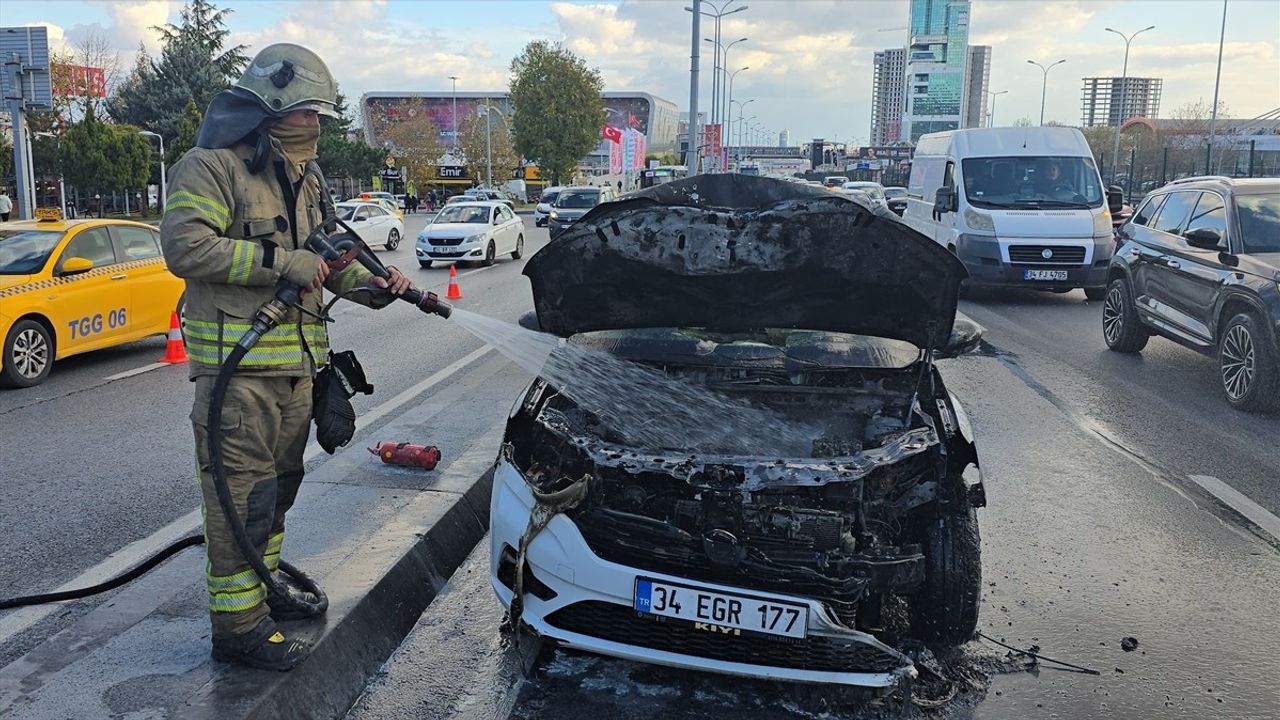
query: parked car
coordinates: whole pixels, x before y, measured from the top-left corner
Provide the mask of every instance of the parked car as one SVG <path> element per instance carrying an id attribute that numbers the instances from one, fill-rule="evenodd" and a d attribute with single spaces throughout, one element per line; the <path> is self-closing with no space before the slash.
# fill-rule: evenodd
<path id="1" fill-rule="evenodd" d="M 968 286 L 1023 287 L 1063 292 L 1082 287 L 1090 300 L 1102 300 L 1106 293 L 1107 269 L 1112 251 L 1110 204 L 1087 142 L 1078 129 L 1053 127 L 1009 128 L 962 129 L 921 136 L 912 163 L 904 222 L 955 253 L 968 268 Z"/>
<path id="2" fill-rule="evenodd" d="M 368 246 L 383 245 L 387 251 L 394 251 L 400 243 L 404 230 L 403 219 L 379 202 L 349 202 L 337 204 L 336 208 L 339 217 L 350 225 Z"/>
<path id="3" fill-rule="evenodd" d="M 887 205 L 889 209 L 900 217 L 903 216 L 907 206 L 907 189 L 902 187 L 884 187 L 884 193 Z"/>
<path id="4" fill-rule="evenodd" d="M 860 191 L 867 197 L 869 202 L 873 209 L 878 208 L 887 208 L 887 204 L 885 196 L 885 188 L 877 182 L 865 181 L 850 181 L 842 184 L 840 188 L 844 191 Z"/>
<path id="5" fill-rule="evenodd" d="M 493 265 L 498 255 L 510 254 L 513 259 L 521 259 L 524 250 L 523 223 L 506 204 L 490 201 L 472 201 L 448 204 L 430 220 L 428 224 L 417 236 L 416 253 L 421 268 L 430 268 L 436 262 L 479 261 L 486 266 Z"/>
<path id="6" fill-rule="evenodd" d="M 1280 411 L 1280 180 L 1197 177 L 1175 181 L 1148 195 L 1120 232 L 1122 243 L 1108 269 L 1109 284 L 1102 314 L 1104 340 L 1111 350 L 1127 353 L 1140 352 L 1154 334 L 1217 357 L 1219 381 L 1229 403 L 1240 410 L 1270 412 Z"/>
<path id="7" fill-rule="evenodd" d="M 822 185 L 830 189 L 835 189 L 839 188 L 850 179 L 846 176 L 841 175 L 839 176 L 826 176 L 822 182 Z"/>
<path id="8" fill-rule="evenodd" d="M 168 331 L 173 310 L 181 311 L 185 282 L 169 272 L 162 256 L 157 228 L 142 223 L 110 219 L 62 221 L 55 207 L 36 210 L 47 219 L 8 222 L 0 226 L 0 386 L 24 388 L 40 384 L 48 377 L 54 362 L 81 353 L 120 345 Z"/>
<path id="9" fill-rule="evenodd" d="M 933 365 L 933 358 L 953 356 L 978 346 L 982 330 L 956 312 L 963 266 L 954 255 L 894 219 L 874 214 L 825 190 L 763 177 L 704 175 L 637 191 L 625 202 L 599 204 L 531 258 L 523 271 L 530 278 L 535 309 L 520 324 L 566 339 L 544 369 L 594 351 L 641 364 L 662 381 L 672 378 L 781 415 L 789 428 L 805 428 L 792 451 L 778 451 L 769 437 L 726 435 L 707 441 L 706 428 L 728 427 L 713 405 L 634 419 L 666 440 L 640 441 L 618 430 L 607 407 L 602 413 L 554 377 L 579 377 L 572 369 L 533 379 L 514 404 L 494 473 L 490 521 L 490 583 L 514 625 L 573 648 L 669 666 L 776 680 L 891 687 L 915 674 L 911 659 L 893 646 L 895 632 L 940 644 L 962 644 L 974 634 L 982 589 L 976 508 L 986 505 L 978 458 L 966 414 Z M 608 373 L 612 402 L 640 408 L 663 387 Z"/>
<path id="10" fill-rule="evenodd" d="M 539 227 L 546 226 L 551 208 L 559 194 L 564 188 L 561 186 L 553 186 L 544 189 L 535 208 L 534 215 L 535 226 Z"/>
<path id="11" fill-rule="evenodd" d="M 554 239 L 567 227 L 597 205 L 611 201 L 616 197 L 611 186 L 586 186 L 584 187 L 568 187 L 561 190 L 549 214 L 548 224 L 550 237 Z"/>
<path id="12" fill-rule="evenodd" d="M 508 208 L 514 211 L 515 205 L 514 201 L 508 193 L 490 188 L 476 187 L 464 191 L 464 195 L 480 201 L 485 201 L 500 202 L 508 206 Z"/>

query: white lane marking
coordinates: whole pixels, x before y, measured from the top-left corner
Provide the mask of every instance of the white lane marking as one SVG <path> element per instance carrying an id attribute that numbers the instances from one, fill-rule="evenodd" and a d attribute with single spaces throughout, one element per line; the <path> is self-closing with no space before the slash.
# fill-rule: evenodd
<path id="1" fill-rule="evenodd" d="M 164 547 L 199 530 L 201 523 L 201 510 L 196 508 L 148 536 L 130 543 L 56 589 L 62 591 L 94 585 L 105 581 L 138 564 Z M 370 410 L 356 420 L 357 431 L 396 410 L 420 394 L 480 359 L 493 350 L 490 346 L 483 346 Z M 60 608 L 63 603 L 55 603 L 16 609 L 0 618 L 0 643 L 41 621 Z M 304 452 L 304 461 L 309 460 L 324 452 L 313 440 Z"/>
<path id="2" fill-rule="evenodd" d="M 108 382 L 135 376 L 163 367 L 170 365 L 170 363 L 156 362 L 151 364 L 105 377 L 104 380 Z"/>
<path id="3" fill-rule="evenodd" d="M 1189 475 L 1190 479 L 1210 494 L 1257 526 L 1276 540 L 1280 542 L 1280 518 L 1270 512 L 1246 496 L 1216 477 L 1201 475 Z"/>

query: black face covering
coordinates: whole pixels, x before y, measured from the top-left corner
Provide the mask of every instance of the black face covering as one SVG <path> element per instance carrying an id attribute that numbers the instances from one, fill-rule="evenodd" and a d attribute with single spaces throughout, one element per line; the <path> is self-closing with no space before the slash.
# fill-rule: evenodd
<path id="1" fill-rule="evenodd" d="M 231 147 L 261 126 L 264 120 L 275 116 L 267 112 L 257 100 L 239 93 L 234 89 L 221 92 L 210 102 L 200 127 L 196 141 L 198 147 L 214 149 Z"/>

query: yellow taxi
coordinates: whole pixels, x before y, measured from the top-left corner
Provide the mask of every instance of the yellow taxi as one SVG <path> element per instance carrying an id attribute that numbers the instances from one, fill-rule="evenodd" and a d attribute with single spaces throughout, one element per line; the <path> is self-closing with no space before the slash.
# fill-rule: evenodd
<path id="1" fill-rule="evenodd" d="M 29 387 L 45 381 L 55 360 L 168 332 L 172 310 L 179 309 L 185 283 L 168 271 L 161 253 L 158 230 L 147 224 L 114 219 L 60 220 L 55 210 L 40 209 L 37 214 L 45 219 L 0 223 L 0 336 L 4 342 L 0 359 L 0 386 Z"/>
<path id="2" fill-rule="evenodd" d="M 377 203 L 389 212 L 393 213 L 402 220 L 404 219 L 404 212 L 390 193 L 380 192 L 364 192 L 358 197 L 359 201 Z"/>

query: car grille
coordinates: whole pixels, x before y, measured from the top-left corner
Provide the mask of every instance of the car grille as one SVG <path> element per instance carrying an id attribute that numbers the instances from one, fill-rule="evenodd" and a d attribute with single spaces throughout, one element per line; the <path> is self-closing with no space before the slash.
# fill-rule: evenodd
<path id="1" fill-rule="evenodd" d="M 726 636 L 698 630 L 678 620 L 650 618 L 624 606 L 598 601 L 584 601 L 567 606 L 549 615 L 546 622 L 562 630 L 633 646 L 728 662 L 826 672 L 890 672 L 904 666 L 899 657 L 857 640 L 814 636 L 799 640 L 787 638 L 776 639 L 754 635 Z"/>
<path id="2" fill-rule="evenodd" d="M 1086 251 L 1084 247 L 1076 246 L 1017 245 L 1010 245 L 1009 250 L 1009 257 L 1011 262 L 1015 264 L 1058 265 L 1080 265 L 1084 263 Z M 1047 250 L 1051 253 L 1051 257 L 1047 258 L 1043 254 Z"/>
<path id="3" fill-rule="evenodd" d="M 463 242 L 464 238 L 458 237 L 456 238 L 429 238 L 425 241 L 431 245 L 436 246 L 455 246 L 459 245 Z"/>

